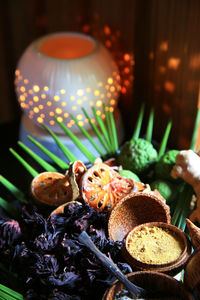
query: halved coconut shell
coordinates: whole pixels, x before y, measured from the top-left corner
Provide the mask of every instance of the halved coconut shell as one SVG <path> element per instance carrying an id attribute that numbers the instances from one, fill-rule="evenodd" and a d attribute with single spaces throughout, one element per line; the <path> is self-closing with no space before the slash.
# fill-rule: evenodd
<path id="1" fill-rule="evenodd" d="M 119 201 L 112 210 L 109 217 L 108 226 L 108 233 L 110 238 L 114 241 L 122 241 L 128 233 L 130 231 L 136 226 L 142 224 L 152 222 L 159 222 L 170 223 L 171 219 L 169 208 L 159 197 L 151 193 L 141 192 L 135 192 L 137 193 L 132 193 L 128 195 Z"/>

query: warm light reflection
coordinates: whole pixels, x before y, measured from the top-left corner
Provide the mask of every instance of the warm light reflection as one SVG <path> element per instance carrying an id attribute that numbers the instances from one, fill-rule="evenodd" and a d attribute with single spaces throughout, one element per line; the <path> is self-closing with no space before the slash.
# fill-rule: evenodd
<path id="1" fill-rule="evenodd" d="M 173 93 L 175 90 L 175 86 L 173 82 L 167 81 L 164 83 L 164 86 L 165 90 L 169 92 L 169 93 Z"/>
<path id="2" fill-rule="evenodd" d="M 35 92 L 39 92 L 40 91 L 40 87 L 38 85 L 34 85 L 33 88 L 34 93 Z"/>
<path id="3" fill-rule="evenodd" d="M 169 57 L 168 64 L 168 68 L 172 69 L 177 70 L 180 64 L 180 59 L 179 58 L 171 57 L 170 59 Z"/>
<path id="4" fill-rule="evenodd" d="M 164 42 L 161 42 L 160 46 L 160 50 L 163 51 L 167 51 L 168 49 L 168 42 L 166 41 L 162 41 Z"/>
<path id="5" fill-rule="evenodd" d="M 56 96 L 55 94 L 54 99 L 56 102 L 60 100 L 60 98 L 57 94 Z"/>

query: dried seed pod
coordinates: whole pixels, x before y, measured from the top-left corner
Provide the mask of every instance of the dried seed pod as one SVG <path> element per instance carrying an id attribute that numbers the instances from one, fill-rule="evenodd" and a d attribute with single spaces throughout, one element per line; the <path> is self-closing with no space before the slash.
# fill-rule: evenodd
<path id="1" fill-rule="evenodd" d="M 191 291 L 193 291 L 200 286 L 200 248 L 198 248 L 198 249 L 194 251 L 192 255 L 190 257 L 185 267 L 184 278 L 184 283 L 187 288 Z"/>
<path id="2" fill-rule="evenodd" d="M 191 239 L 191 243 L 193 247 L 195 250 L 200 247 L 200 228 L 195 225 L 194 224 L 193 222 L 188 219 L 186 219 L 187 228 L 188 228 Z"/>
<path id="3" fill-rule="evenodd" d="M 87 169 L 83 162 L 82 162 L 78 160 L 70 164 L 70 167 L 67 173 L 69 175 L 69 179 L 72 186 L 73 192 L 73 200 L 77 199 L 80 195 L 80 182 L 83 175 L 87 170 Z"/>
<path id="4" fill-rule="evenodd" d="M 111 210 L 118 201 L 131 192 L 136 191 L 144 190 L 146 186 L 142 183 L 133 181 L 132 179 L 127 179 L 123 177 L 117 172 L 107 165 L 98 161 L 94 166 L 88 169 L 82 178 L 82 196 L 85 202 L 90 204 L 94 209 L 103 211 L 104 209 Z"/>
<path id="5" fill-rule="evenodd" d="M 65 203 L 70 201 L 73 200 L 73 193 L 72 186 L 69 179 L 69 175 L 68 174 L 64 175 L 60 173 L 56 172 L 44 172 L 39 174 L 32 180 L 31 185 L 31 192 L 33 196 L 34 200 L 35 203 L 47 205 L 52 206 L 58 206 Z"/>

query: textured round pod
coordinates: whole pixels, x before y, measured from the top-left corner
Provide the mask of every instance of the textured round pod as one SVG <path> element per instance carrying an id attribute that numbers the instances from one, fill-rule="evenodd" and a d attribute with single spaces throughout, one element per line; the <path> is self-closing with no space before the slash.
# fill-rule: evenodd
<path id="1" fill-rule="evenodd" d="M 58 206 L 67 202 L 73 200 L 73 190 L 71 185 L 69 176 L 68 174 L 64 175 L 60 173 L 56 172 L 42 172 L 44 173 L 40 173 L 32 180 L 31 185 L 31 192 L 33 197 L 33 201 L 39 205 Z"/>

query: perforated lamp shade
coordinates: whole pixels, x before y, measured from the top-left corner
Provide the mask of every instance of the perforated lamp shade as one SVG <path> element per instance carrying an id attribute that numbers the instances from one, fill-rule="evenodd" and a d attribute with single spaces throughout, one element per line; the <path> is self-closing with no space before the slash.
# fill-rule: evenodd
<path id="1" fill-rule="evenodd" d="M 117 67 L 108 51 L 103 45 L 87 35 L 76 33 L 67 33 L 57 33 L 45 36 L 35 41 L 26 49 L 17 66 L 15 82 L 18 100 L 23 111 L 33 122 L 39 125 L 44 122 L 47 125 L 55 132 L 59 133 L 61 129 L 55 121 L 54 116 L 57 116 L 59 121 L 63 121 L 74 133 L 79 130 L 70 116 L 72 113 L 82 127 L 89 128 L 88 120 L 84 115 L 81 108 L 84 107 L 91 117 L 93 116 L 91 106 L 95 107 L 98 115 L 105 119 L 103 104 L 105 104 L 107 110 L 109 109 L 113 111 L 116 105 L 120 88 L 119 82 L 120 78 Z"/>

